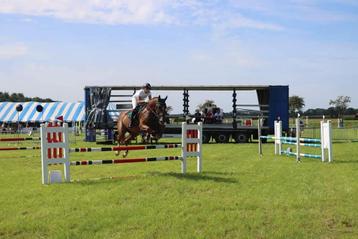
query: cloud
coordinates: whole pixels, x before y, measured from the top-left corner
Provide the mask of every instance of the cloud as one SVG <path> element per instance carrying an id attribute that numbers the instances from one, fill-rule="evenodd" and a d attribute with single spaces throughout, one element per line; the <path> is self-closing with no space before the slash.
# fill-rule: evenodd
<path id="1" fill-rule="evenodd" d="M 247 28 L 261 30 L 278 31 L 286 29 L 280 22 L 290 20 L 321 22 L 354 21 L 358 18 L 356 14 L 345 12 L 341 12 L 342 8 L 350 7 L 354 8 L 358 6 L 355 0 L 329 0 L 325 1 L 321 0 L 213 0 L 209 1 L 199 0 L 78 0 L 74 1 L 70 0 L 58 0 L 54 1 L 48 0 L 14 0 L 8 1 L 0 0 L 0 13 L 7 14 L 18 14 L 28 16 L 46 16 L 72 22 L 95 23 L 99 24 L 120 25 L 138 24 L 141 25 L 157 25 L 161 24 L 172 25 L 191 25 L 215 27 L 223 25 L 228 28 Z"/>
<path id="2" fill-rule="evenodd" d="M 223 25 L 228 27 L 229 28 L 252 28 L 256 29 L 265 30 L 280 31 L 286 29 L 282 26 L 277 24 L 269 23 L 267 23 L 250 19 L 240 15 L 237 15 L 237 16 L 227 19 L 229 21 L 224 22 Z"/>
<path id="3" fill-rule="evenodd" d="M 179 0 L 78 0 L 74 1 L 68 0 L 58 0 L 54 1 L 44 0 L 34 0 L 30 1 L 20 0 L 13 0 L 9 1 L 2 1 L 0 5 L 0 13 L 7 14 L 18 14 L 28 16 L 46 16 L 69 21 L 117 25 L 127 25 L 131 24 L 154 25 L 162 24 L 173 25 L 200 25 L 214 27 L 212 26 L 224 25 L 229 28 L 249 28 L 263 30 L 282 30 L 282 27 L 276 24 L 264 22 L 247 17 L 240 13 L 231 9 L 231 4 L 224 4 L 220 1 Z"/>
<path id="4" fill-rule="evenodd" d="M 193 24 L 206 26 L 210 26 L 215 28 L 228 29 L 248 28 L 253 29 L 262 30 L 279 31 L 284 29 L 284 27 L 278 24 L 273 23 L 267 20 L 258 20 L 253 17 L 249 17 L 243 13 L 241 9 L 235 8 L 235 4 L 230 1 L 198 1 L 192 0 L 190 1 L 184 1 L 177 4 L 177 7 L 185 9 L 188 24 Z"/>
<path id="5" fill-rule="evenodd" d="M 21 57 L 27 54 L 28 53 L 28 49 L 27 46 L 22 43 L 17 43 L 13 44 L 0 44 L 0 60 L 6 60 Z"/>
<path id="6" fill-rule="evenodd" d="M 285 20 L 295 20 L 315 22 L 318 23 L 329 22 L 357 21 L 357 14 L 353 14 L 346 11 L 342 12 L 342 9 L 349 7 L 350 8 L 358 6 L 357 1 L 353 0 L 230 0 L 233 7 L 242 11 L 248 11 L 263 16 Z"/>
<path id="7" fill-rule="evenodd" d="M 93 23 L 116 24 L 144 24 L 167 23 L 172 23 L 173 19 L 163 11 L 163 7 L 170 1 L 166 0 L 148 0 L 144 1 L 136 0 L 76 0 L 78 1 L 64 0 L 49 1 L 47 0 L 34 0 L 30 1 L 18 0 L 3 1 L 0 5 L 0 13 L 17 14 L 21 14 L 31 16 L 48 16 L 71 21 L 76 21 Z"/>

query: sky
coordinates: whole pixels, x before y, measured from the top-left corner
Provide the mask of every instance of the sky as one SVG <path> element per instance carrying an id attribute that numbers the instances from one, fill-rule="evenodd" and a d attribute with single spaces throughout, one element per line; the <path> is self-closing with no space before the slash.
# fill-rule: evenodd
<path id="1" fill-rule="evenodd" d="M 358 108 L 358 0 L 186 0 L 55 0 L 0 0 L 0 91 L 21 92 L 30 97 L 36 96 L 64 101 L 83 101 L 83 87 L 94 85 L 141 85 L 145 82 L 158 85 L 290 85 L 290 95 L 299 95 L 305 99 L 306 108 L 329 107 L 329 99 L 334 99 L 340 95 L 346 95 L 352 98 L 350 106 Z M 230 94 L 225 100 L 220 94 L 193 94 L 192 101 L 196 105 L 209 97 L 225 108 L 230 108 Z M 180 105 L 182 96 L 169 95 L 171 105 Z M 247 100 L 251 97 L 242 96 Z"/>

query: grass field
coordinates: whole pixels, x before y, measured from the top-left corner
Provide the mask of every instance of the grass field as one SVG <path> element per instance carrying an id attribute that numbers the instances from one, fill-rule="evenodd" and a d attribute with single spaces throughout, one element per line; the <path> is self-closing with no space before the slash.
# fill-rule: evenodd
<path id="1" fill-rule="evenodd" d="M 189 160 L 189 173 L 184 176 L 180 174 L 180 162 L 176 161 L 131 164 L 71 167 L 71 175 L 74 183 L 65 184 L 41 185 L 41 169 L 39 156 L 31 158 L 13 158 L 17 156 L 39 155 L 39 152 L 32 151 L 0 152 L 0 238 L 358 238 L 358 143 L 335 143 L 334 148 L 334 162 L 330 164 L 311 159 L 303 159 L 302 163 L 296 163 L 294 158 L 273 155 L 273 144 L 264 144 L 264 155 L 261 159 L 257 153 L 257 144 L 208 144 L 203 146 L 203 174 L 196 174 L 194 159 Z M 160 150 L 130 152 L 129 157 L 142 156 L 160 156 L 180 154 L 178 149 Z M 72 159 L 115 159 L 113 152 L 104 153 L 84 153 L 71 155 Z M 71 146 L 82 146 L 91 144 L 78 141 Z"/>

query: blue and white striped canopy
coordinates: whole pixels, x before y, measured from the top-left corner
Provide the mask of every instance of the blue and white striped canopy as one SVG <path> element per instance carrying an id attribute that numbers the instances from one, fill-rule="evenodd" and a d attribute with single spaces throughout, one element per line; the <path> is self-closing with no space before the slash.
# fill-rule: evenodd
<path id="1" fill-rule="evenodd" d="M 85 111 L 83 102 L 72 103 L 64 102 L 53 102 L 49 103 L 29 102 L 23 102 L 25 103 L 17 102 L 0 102 L 0 122 L 18 122 L 16 121 L 25 122 L 35 122 L 52 121 L 63 115 L 64 121 L 70 122 L 77 121 L 75 122 L 84 121 L 85 117 Z M 18 114 L 16 110 L 16 106 L 20 104 L 23 106 L 23 110 Z M 36 108 L 38 105 L 42 105 L 43 109 L 42 113 L 36 111 Z"/>

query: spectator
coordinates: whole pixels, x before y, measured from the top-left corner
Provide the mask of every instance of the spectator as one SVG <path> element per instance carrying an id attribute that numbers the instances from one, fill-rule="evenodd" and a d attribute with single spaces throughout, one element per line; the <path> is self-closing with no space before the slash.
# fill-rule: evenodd
<path id="1" fill-rule="evenodd" d="M 214 117 L 213 113 L 211 109 L 210 109 L 207 111 L 206 118 L 207 123 L 213 123 Z"/>
<path id="2" fill-rule="evenodd" d="M 220 112 L 217 110 L 214 115 L 215 123 L 221 123 L 221 119 Z"/>
<path id="3" fill-rule="evenodd" d="M 194 123 L 197 123 L 202 121 L 202 116 L 198 109 L 195 111 L 194 118 Z"/>

